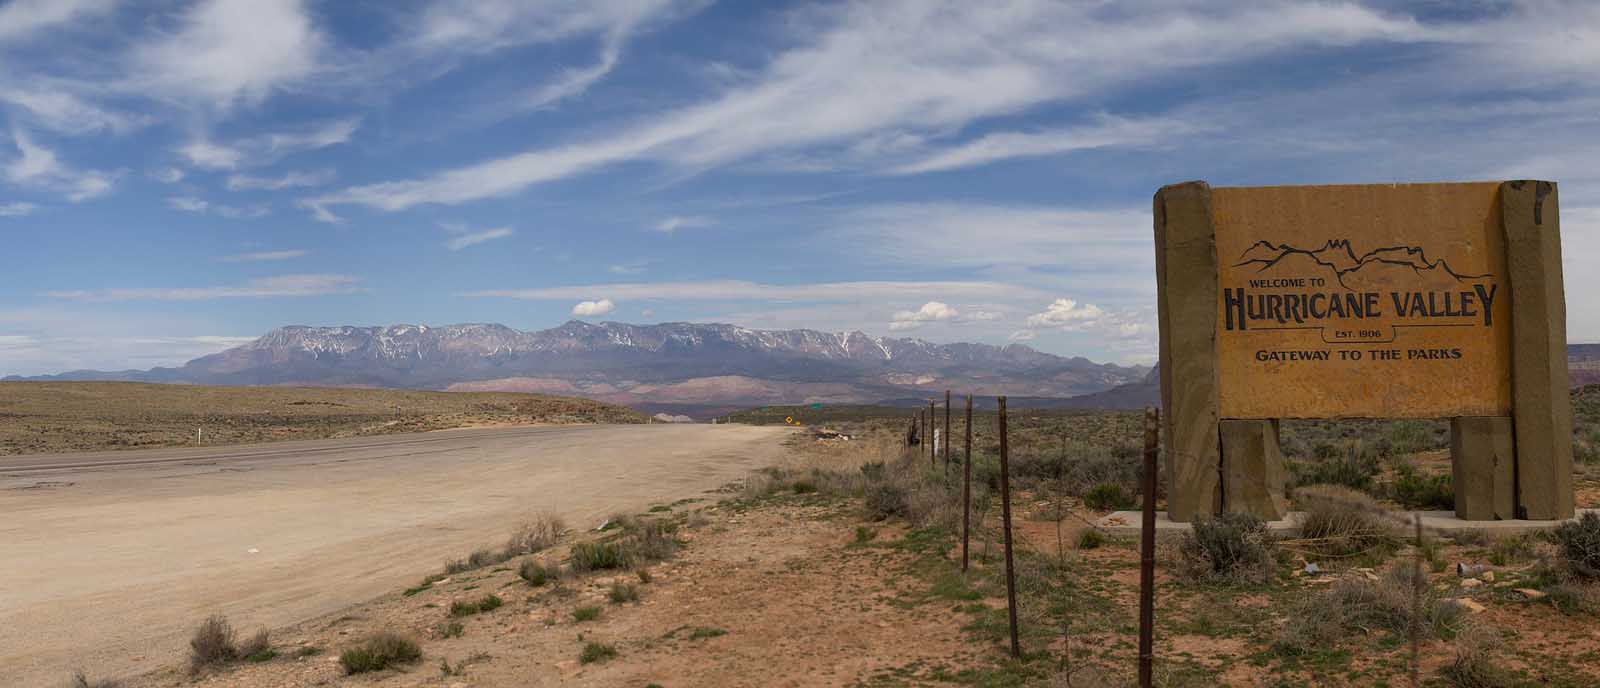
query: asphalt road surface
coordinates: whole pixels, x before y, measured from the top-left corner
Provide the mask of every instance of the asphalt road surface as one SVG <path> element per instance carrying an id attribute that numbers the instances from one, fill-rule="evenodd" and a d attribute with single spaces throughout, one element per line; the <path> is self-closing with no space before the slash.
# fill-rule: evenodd
<path id="1" fill-rule="evenodd" d="M 776 460 L 784 428 L 692 425 L 642 425 L 477 429 L 378 437 L 227 447 L 0 457 L 0 664 L 4 686 L 61 686 L 79 667 L 93 676 L 124 676 L 182 662 L 191 628 L 210 613 L 225 613 L 241 633 L 291 624 L 400 589 L 480 546 L 500 546 L 519 523 L 544 510 L 560 513 L 572 528 L 592 528 L 609 513 L 637 511 L 720 486 Z"/>

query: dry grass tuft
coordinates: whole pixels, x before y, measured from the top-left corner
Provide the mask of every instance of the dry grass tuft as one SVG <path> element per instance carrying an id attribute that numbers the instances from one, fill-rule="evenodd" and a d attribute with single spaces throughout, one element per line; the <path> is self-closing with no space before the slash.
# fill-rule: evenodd
<path id="1" fill-rule="evenodd" d="M 92 680 L 87 677 L 85 673 L 80 670 L 75 672 L 69 684 L 70 688 L 121 688 L 121 682 L 113 679 L 106 679 Z"/>
<path id="2" fill-rule="evenodd" d="M 1312 485 L 1295 490 L 1295 499 L 1305 514 L 1300 524 L 1300 538 L 1284 544 L 1293 547 L 1302 547 L 1327 556 L 1351 556 L 1395 543 L 1395 522 L 1392 515 L 1368 495 L 1352 489 L 1336 485 Z"/>
<path id="3" fill-rule="evenodd" d="M 1514 684 L 1510 674 L 1502 668 L 1498 656 L 1503 646 L 1503 641 L 1497 632 L 1490 628 L 1474 625 L 1462 631 L 1455 640 L 1453 662 L 1440 668 L 1440 673 L 1450 684 L 1459 688 L 1503 688 Z"/>
<path id="4" fill-rule="evenodd" d="M 543 551 L 556 544 L 566 529 L 566 524 L 562 518 L 552 513 L 544 513 L 525 524 L 508 539 L 503 551 L 507 558 Z"/>

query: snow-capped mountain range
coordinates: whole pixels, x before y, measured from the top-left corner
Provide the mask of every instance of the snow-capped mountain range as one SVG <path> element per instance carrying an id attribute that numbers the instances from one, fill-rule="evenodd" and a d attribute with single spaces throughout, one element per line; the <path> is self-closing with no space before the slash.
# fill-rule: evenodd
<path id="1" fill-rule="evenodd" d="M 572 321 L 544 331 L 522 331 L 496 324 L 396 325 L 381 327 L 282 327 L 242 346 L 192 360 L 182 367 L 120 372 L 78 371 L 36 379 L 73 380 L 124 380 L 210 384 L 361 386 L 433 389 L 532 391 L 590 397 L 642 407 L 697 406 L 823 402 L 858 403 L 926 395 L 949 388 L 964 392 L 1040 397 L 1067 397 L 1091 393 L 1143 379 L 1149 368 L 1119 366 L 1043 353 L 1023 345 L 937 344 L 918 339 L 873 337 L 860 332 L 824 332 L 813 330 L 759 330 L 724 324 L 668 323 L 649 325 Z"/>

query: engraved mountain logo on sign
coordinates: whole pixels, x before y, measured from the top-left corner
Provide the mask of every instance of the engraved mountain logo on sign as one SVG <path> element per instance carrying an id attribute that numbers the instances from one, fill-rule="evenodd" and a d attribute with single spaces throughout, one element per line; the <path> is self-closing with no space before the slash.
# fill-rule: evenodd
<path id="1" fill-rule="evenodd" d="M 1358 255 L 1348 239 L 1333 239 L 1314 250 L 1262 240 L 1255 243 L 1240 255 L 1233 267 L 1258 266 L 1257 272 L 1280 271 L 1304 275 L 1327 270 L 1342 287 L 1356 291 L 1409 282 L 1423 289 L 1448 289 L 1468 280 L 1490 279 L 1491 274 L 1464 274 L 1455 270 L 1444 259 L 1430 260 L 1423 248 L 1412 246 L 1397 246 L 1377 248 Z"/>

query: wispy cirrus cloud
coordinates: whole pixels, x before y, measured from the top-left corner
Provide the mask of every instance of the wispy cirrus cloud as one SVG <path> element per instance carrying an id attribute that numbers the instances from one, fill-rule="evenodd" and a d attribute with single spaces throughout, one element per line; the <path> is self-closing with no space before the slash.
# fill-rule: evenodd
<path id="1" fill-rule="evenodd" d="M 1049 156 L 1078 151 L 1118 147 L 1145 148 L 1159 147 L 1169 144 L 1174 137 L 1189 134 L 1202 129 L 1194 124 L 1169 118 L 1132 119 L 1103 115 L 1090 124 L 1064 128 L 1022 132 L 1001 132 L 986 134 L 970 141 L 952 146 L 890 169 L 889 174 L 904 175 L 943 171 L 979 166 L 1006 159 Z"/>
<path id="2" fill-rule="evenodd" d="M 4 165 L 4 175 L 7 180 L 18 185 L 40 188 L 62 194 L 70 201 L 79 202 L 103 195 L 112 189 L 117 174 L 93 170 L 79 170 L 62 163 L 53 151 L 37 143 L 21 129 L 13 129 L 12 134 L 13 143 L 19 154 Z"/>
<path id="3" fill-rule="evenodd" d="M 509 237 L 515 234 L 514 228 L 506 227 L 501 227 L 475 231 L 465 225 L 457 223 L 441 223 L 440 228 L 455 236 L 443 244 L 451 251 L 458 251 L 468 247 L 494 240 Z"/>
<path id="4" fill-rule="evenodd" d="M 307 206 L 325 212 L 334 205 L 360 205 L 390 212 L 424 204 L 455 204 L 502 195 L 625 160 L 651 159 L 686 168 L 703 168 L 755 157 L 826 145 L 853 145 L 891 135 L 901 141 L 944 132 L 987 118 L 1099 92 L 1110 84 L 1148 78 L 1188 68 L 1225 63 L 1306 45 L 1341 46 L 1370 41 L 1435 41 L 1440 33 L 1415 21 L 1356 5 L 1295 2 L 1171 8 L 1155 18 L 1137 12 L 1109 13 L 1076 3 L 941 3 L 910 1 L 833 5 L 797 13 L 792 23 L 798 44 L 776 56 L 752 78 L 714 98 L 593 139 L 573 141 L 413 179 L 358 186 L 306 200 Z M 904 146 L 894 146 L 888 154 L 904 155 Z"/>
<path id="5" fill-rule="evenodd" d="M 36 204 L 28 202 L 12 202 L 8 203 L 0 203 L 0 217 L 23 217 L 32 214 L 38 207 Z"/>
<path id="6" fill-rule="evenodd" d="M 42 295 L 53 298 L 89 302 L 155 301 L 195 301 L 248 298 L 304 297 L 357 292 L 358 278 L 349 275 L 327 274 L 291 274 L 250 280 L 242 285 L 164 288 L 115 288 L 47 291 Z"/>
<path id="7" fill-rule="evenodd" d="M 301 127 L 295 130 L 277 131 L 244 138 L 228 143 L 217 143 L 207 137 L 199 137 L 191 140 L 176 149 L 179 155 L 196 167 L 215 170 L 231 170 L 268 164 L 294 153 L 320 149 L 347 143 L 360 126 L 361 118 L 344 118 Z M 294 177 L 289 175 L 313 175 L 319 173 L 290 173 L 285 177 L 293 181 L 303 181 L 305 177 Z M 331 171 L 323 171 L 331 179 Z M 260 179 L 253 177 L 243 177 L 247 179 Z"/>
<path id="8" fill-rule="evenodd" d="M 319 170 L 317 171 L 289 171 L 280 176 L 272 177 L 265 177 L 240 174 L 230 175 L 225 184 L 229 190 L 278 190 L 319 186 L 331 181 L 336 175 L 330 170 Z"/>
<path id="9" fill-rule="evenodd" d="M 119 0 L 16 0 L 0 7 L 0 43 L 25 40 L 44 30 L 89 16 L 106 13 L 114 8 Z"/>
<path id="10" fill-rule="evenodd" d="M 267 251 L 236 254 L 217 258 L 221 262 L 238 263 L 247 262 L 256 262 L 279 261 L 302 257 L 309 254 L 309 250 L 299 249 Z"/>

